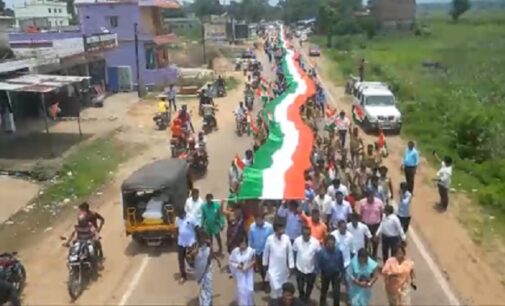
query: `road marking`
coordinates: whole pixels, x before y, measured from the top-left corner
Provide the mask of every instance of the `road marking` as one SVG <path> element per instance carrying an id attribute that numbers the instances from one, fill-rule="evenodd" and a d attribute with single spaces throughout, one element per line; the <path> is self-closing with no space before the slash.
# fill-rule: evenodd
<path id="1" fill-rule="evenodd" d="M 121 298 L 121 299 L 118 305 L 121 306 L 125 306 L 133 292 L 136 288 L 137 287 L 144 272 L 150 260 L 150 257 L 146 255 L 142 260 L 141 264 L 139 268 L 136 272 L 134 276 L 129 283 L 127 289 Z"/>
<path id="2" fill-rule="evenodd" d="M 461 305 L 461 304 L 451 288 L 449 284 L 443 275 L 441 271 L 417 234 L 413 227 L 411 227 L 408 233 L 412 240 L 415 246 L 428 266 L 441 288 L 443 292 L 448 300 L 450 305 L 454 306 Z M 336 101 L 332 94 L 327 88 L 327 87 L 317 72 L 317 77 L 322 87 L 334 105 Z M 301 51 L 306 58 L 308 58 L 306 52 L 302 49 Z M 312 68 L 314 66 L 309 63 Z"/>

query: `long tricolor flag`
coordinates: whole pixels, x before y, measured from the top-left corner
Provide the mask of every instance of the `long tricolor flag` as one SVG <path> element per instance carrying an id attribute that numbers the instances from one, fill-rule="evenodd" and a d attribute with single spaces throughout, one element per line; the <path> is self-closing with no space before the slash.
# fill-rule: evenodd
<path id="1" fill-rule="evenodd" d="M 286 78 L 287 90 L 271 102 L 265 105 L 264 113 L 269 120 L 269 132 L 267 140 L 256 152 L 254 165 L 244 169 L 243 177 L 239 193 L 239 198 L 244 199 L 304 199 L 304 189 L 305 184 L 304 171 L 310 167 L 310 158 L 313 141 L 312 130 L 301 120 L 300 109 L 315 92 L 315 83 L 304 73 L 297 60 L 295 51 L 287 48 L 284 28 L 280 29 L 279 41 L 284 51 L 282 59 L 282 68 Z"/>

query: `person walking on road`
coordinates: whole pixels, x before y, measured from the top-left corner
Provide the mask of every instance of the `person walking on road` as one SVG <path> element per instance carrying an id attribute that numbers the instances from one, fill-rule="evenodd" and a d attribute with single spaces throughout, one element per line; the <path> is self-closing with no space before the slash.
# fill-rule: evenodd
<path id="1" fill-rule="evenodd" d="M 349 131 L 350 125 L 350 121 L 348 117 L 346 115 L 344 111 L 341 111 L 335 121 L 335 128 L 337 129 L 339 136 L 342 148 L 345 148 L 345 144 L 347 132 Z"/>
<path id="2" fill-rule="evenodd" d="M 351 306 L 369 306 L 372 293 L 372 288 L 378 278 L 378 266 L 377 262 L 370 258 L 365 248 L 362 248 L 357 251 L 357 256 L 354 256 L 348 269 L 347 273 L 349 280 L 349 290 L 348 295 Z"/>
<path id="3" fill-rule="evenodd" d="M 264 251 L 267 239 L 274 231 L 271 223 L 265 221 L 264 213 L 258 213 L 255 217 L 255 222 L 251 226 L 248 233 L 248 240 L 249 246 L 255 250 L 255 256 L 256 268 L 260 274 L 262 281 L 263 285 L 263 289 L 266 290 L 267 286 L 265 282 L 266 273 L 266 269 L 262 264 L 263 251 Z"/>
<path id="4" fill-rule="evenodd" d="M 404 243 L 395 248 L 395 255 L 387 260 L 381 271 L 385 278 L 385 285 L 389 303 L 390 306 L 411 306 L 411 288 L 416 289 L 414 267 L 414 262 L 410 259 L 406 257 L 406 249 Z"/>
<path id="5" fill-rule="evenodd" d="M 174 111 L 177 111 L 176 100 L 176 96 L 177 92 L 175 86 L 172 84 L 170 84 L 168 88 L 166 93 L 168 100 L 169 106 L 169 108 L 170 110 L 173 106 Z"/>
<path id="6" fill-rule="evenodd" d="M 199 306 L 212 306 L 213 290 L 213 283 L 212 260 L 216 260 L 219 268 L 221 268 L 221 264 L 219 260 L 212 252 L 211 246 L 207 237 L 207 233 L 200 231 L 198 239 L 198 247 L 196 251 L 195 262 L 195 275 L 197 282 L 200 287 L 199 300 Z"/>
<path id="7" fill-rule="evenodd" d="M 250 306 L 254 305 L 254 272 L 253 268 L 255 259 L 255 251 L 247 245 L 247 241 L 246 236 L 242 236 L 238 239 L 239 243 L 238 247 L 234 248 L 229 257 L 229 266 L 232 274 L 235 280 L 236 288 L 236 299 L 237 305 L 244 306 Z"/>
<path id="8" fill-rule="evenodd" d="M 443 211 L 447 210 L 449 202 L 449 194 L 453 169 L 452 168 L 452 158 L 447 156 L 443 160 L 442 161 L 434 151 L 434 155 L 441 163 L 441 167 L 437 173 L 437 177 L 436 180 L 439 193 L 440 197 L 440 201 L 439 206 Z"/>
<path id="9" fill-rule="evenodd" d="M 384 210 L 385 212 L 385 216 L 380 225 L 375 235 L 374 239 L 381 239 L 382 247 L 383 259 L 384 263 L 390 256 L 390 252 L 393 256 L 394 248 L 401 243 L 406 240 L 406 236 L 404 232 L 399 219 L 397 215 L 394 214 L 394 209 L 392 205 L 387 205 Z"/>
<path id="10" fill-rule="evenodd" d="M 328 231 L 326 225 L 320 218 L 320 210 L 314 207 L 311 211 L 311 217 L 306 216 L 304 212 L 301 212 L 300 215 L 301 219 L 308 228 L 309 228 L 311 236 L 318 240 L 320 244 L 323 244 Z"/>
<path id="11" fill-rule="evenodd" d="M 267 278 L 270 284 L 270 295 L 272 299 L 280 298 L 282 294 L 282 285 L 287 282 L 292 270 L 294 267 L 294 261 L 292 247 L 289 237 L 284 232 L 284 225 L 281 223 L 274 223 L 274 234 L 269 236 L 267 239 L 263 255 L 263 266 L 267 267 Z"/>
<path id="12" fill-rule="evenodd" d="M 333 302 L 333 306 L 340 306 L 340 286 L 342 278 L 345 277 L 344 260 L 341 252 L 337 247 L 335 243 L 335 237 L 331 235 L 328 235 L 325 240 L 325 246 L 316 254 L 316 271 L 321 274 L 321 285 L 320 306 L 327 306 L 327 295 L 330 285 L 332 286 Z"/>
<path id="13" fill-rule="evenodd" d="M 299 299 L 295 297 L 295 286 L 288 282 L 282 285 L 282 297 L 277 299 L 271 299 L 268 304 L 268 306 L 305 306 L 306 304 L 302 301 Z"/>
<path id="14" fill-rule="evenodd" d="M 218 245 L 218 253 L 222 255 L 222 243 L 221 239 L 220 234 L 224 226 L 224 218 L 219 204 L 213 200 L 213 195 L 209 193 L 206 196 L 206 203 L 202 207 L 202 227 L 206 234 L 209 236 L 211 249 L 213 242 L 213 237 L 215 237 L 217 241 Z"/>
<path id="15" fill-rule="evenodd" d="M 177 243 L 178 249 L 178 260 L 180 276 L 180 281 L 181 283 L 185 282 L 187 278 L 186 269 L 186 257 L 190 248 L 194 246 L 196 242 L 196 235 L 195 231 L 198 224 L 196 220 L 189 214 L 187 214 L 185 210 L 181 210 L 175 221 L 178 229 Z"/>
<path id="16" fill-rule="evenodd" d="M 202 199 L 199 196 L 199 191 L 196 187 L 191 190 L 191 196 L 186 200 L 185 207 L 185 211 L 187 215 L 192 217 L 197 223 L 200 227 L 201 226 L 202 218 L 202 207 L 204 203 Z"/>
<path id="17" fill-rule="evenodd" d="M 401 224 L 404 232 L 407 233 L 409 228 L 411 217 L 410 208 L 412 197 L 411 193 L 408 190 L 407 183 L 403 181 L 400 185 L 398 208 L 397 214 Z"/>
<path id="18" fill-rule="evenodd" d="M 413 194 L 416 171 L 420 161 L 419 153 L 418 152 L 413 141 L 409 141 L 408 146 L 404 152 L 403 163 L 402 165 L 409 192 Z"/>
<path id="19" fill-rule="evenodd" d="M 308 303 L 313 289 L 316 277 L 315 270 L 315 256 L 321 250 L 321 245 L 318 240 L 311 236 L 311 231 L 308 226 L 304 226 L 302 230 L 302 235 L 295 239 L 293 246 L 293 250 L 296 254 L 295 264 L 296 268 L 296 279 L 300 298 L 303 302 Z"/>
<path id="20" fill-rule="evenodd" d="M 382 220 L 383 210 L 383 202 L 379 198 L 375 197 L 374 190 L 368 189 L 366 193 L 366 198 L 362 199 L 359 203 L 360 212 L 361 216 L 361 221 L 366 224 L 370 231 L 374 237 L 379 227 Z M 372 241 L 372 250 L 371 254 L 373 258 L 377 258 L 378 245 L 378 241 L 374 238 Z"/>
<path id="21" fill-rule="evenodd" d="M 351 216 L 351 221 L 347 225 L 347 230 L 352 236 L 352 241 L 351 256 L 354 257 L 360 249 L 366 248 L 372 238 L 372 236 L 369 229 L 366 225 L 359 221 L 359 215 L 354 212 Z"/>
<path id="22" fill-rule="evenodd" d="M 278 217 L 285 218 L 285 230 L 287 235 L 292 243 L 294 242 L 294 239 L 298 237 L 301 233 L 301 217 L 298 210 L 299 205 L 297 201 L 286 201 L 278 208 L 277 213 Z"/>

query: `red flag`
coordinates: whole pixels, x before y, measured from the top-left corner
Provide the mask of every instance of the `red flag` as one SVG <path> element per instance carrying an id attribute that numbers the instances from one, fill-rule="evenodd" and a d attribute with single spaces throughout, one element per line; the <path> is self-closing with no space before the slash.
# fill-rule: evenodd
<path id="1" fill-rule="evenodd" d="M 235 165 L 238 169 L 243 170 L 245 168 L 245 164 L 244 163 L 238 154 L 235 156 L 234 163 Z"/>
<path id="2" fill-rule="evenodd" d="M 379 137 L 378 142 L 379 148 L 381 148 L 382 149 L 385 145 L 385 137 L 382 129 L 379 129 Z"/>

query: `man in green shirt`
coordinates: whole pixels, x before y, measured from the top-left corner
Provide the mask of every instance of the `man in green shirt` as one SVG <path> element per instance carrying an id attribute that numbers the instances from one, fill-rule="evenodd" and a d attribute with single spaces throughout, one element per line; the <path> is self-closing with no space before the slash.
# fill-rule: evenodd
<path id="1" fill-rule="evenodd" d="M 206 196 L 206 203 L 202 207 L 202 226 L 204 231 L 210 238 L 210 242 L 211 248 L 213 243 L 213 237 L 215 237 L 218 243 L 218 253 L 221 254 L 222 252 L 222 243 L 220 233 L 224 226 L 224 220 L 220 204 L 213 200 L 213 195 L 209 193 Z"/>

